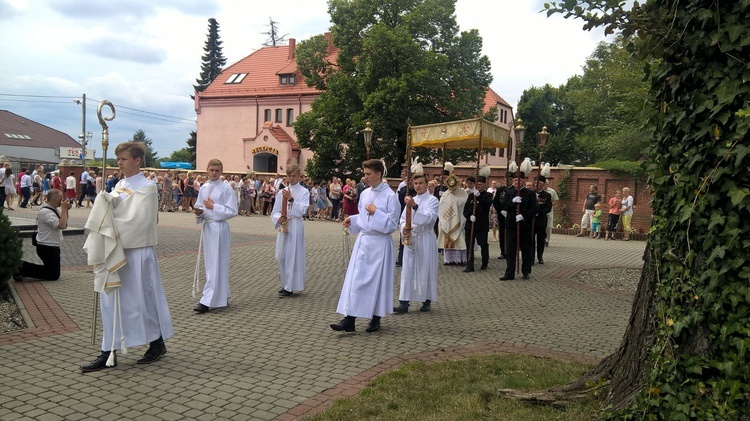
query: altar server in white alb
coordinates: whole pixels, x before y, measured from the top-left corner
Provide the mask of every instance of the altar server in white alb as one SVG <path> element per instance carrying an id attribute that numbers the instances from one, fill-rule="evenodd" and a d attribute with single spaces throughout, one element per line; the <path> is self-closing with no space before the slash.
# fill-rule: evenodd
<path id="1" fill-rule="evenodd" d="M 226 307 L 228 300 L 231 296 L 229 284 L 230 249 L 231 235 L 229 225 L 226 221 L 236 216 L 238 204 L 232 187 L 220 179 L 223 171 L 223 163 L 217 159 L 212 159 L 208 162 L 207 171 L 210 180 L 201 186 L 194 208 L 197 223 L 203 224 L 199 249 L 202 245 L 204 259 L 206 280 L 203 290 L 203 294 L 198 304 L 193 310 L 201 315 L 208 312 L 210 308 Z M 198 285 L 197 267 L 194 279 L 193 294 L 197 293 Z"/>
<path id="2" fill-rule="evenodd" d="M 355 242 L 337 308 L 337 312 L 345 316 L 343 320 L 329 326 L 336 331 L 355 332 L 355 317 L 372 318 L 365 331 L 372 332 L 379 330 L 381 317 L 392 313 L 394 266 L 394 242 L 391 234 L 398 229 L 399 222 L 400 206 L 397 195 L 383 179 L 385 171 L 383 162 L 373 159 L 363 162 L 364 175 L 367 183 L 370 187 L 363 191 L 358 206 L 359 214 L 349 216 L 343 220 L 343 227 L 348 229 L 350 234 L 359 234 Z"/>
<path id="3" fill-rule="evenodd" d="M 427 187 L 427 180 L 421 165 L 417 163 L 412 166 L 412 183 L 416 196 L 407 196 L 404 201 L 406 206 L 400 218 L 400 228 L 403 232 L 406 225 L 406 212 L 411 212 L 411 222 L 410 245 L 404 247 L 403 265 L 401 275 L 399 306 L 393 309 L 394 313 L 407 313 L 411 300 L 423 303 L 419 311 L 425 312 L 430 310 L 430 303 L 437 300 L 437 284 L 438 262 L 437 240 L 434 231 L 434 226 L 438 216 L 439 201 L 434 195 L 429 193 Z"/>
<path id="4" fill-rule="evenodd" d="M 293 291 L 304 291 L 306 271 L 304 224 L 302 217 L 306 214 L 309 204 L 309 191 L 299 184 L 300 170 L 298 165 L 289 165 L 287 169 L 287 187 L 277 192 L 271 216 L 271 220 L 278 232 L 276 244 L 275 259 L 279 266 L 280 289 L 278 293 L 280 298 L 293 296 Z M 286 210 L 282 208 L 286 201 Z"/>
<path id="5" fill-rule="evenodd" d="M 149 347 L 139 364 L 153 363 L 168 351 L 163 341 L 173 336 L 173 329 L 169 310 L 164 292 L 155 248 L 157 240 L 158 193 L 156 185 L 141 174 L 140 167 L 145 155 L 143 144 L 135 141 L 119 144 L 115 150 L 119 169 L 126 177 L 119 181 L 111 193 L 102 190 L 95 202 L 85 226 L 90 232 L 84 247 L 88 254 L 88 263 L 94 266 L 95 283 L 94 288 L 99 293 L 103 328 L 102 353 L 97 359 L 81 368 L 84 373 L 117 366 L 116 349 L 120 349 L 122 354 L 126 352 L 126 348 L 149 343 Z"/>

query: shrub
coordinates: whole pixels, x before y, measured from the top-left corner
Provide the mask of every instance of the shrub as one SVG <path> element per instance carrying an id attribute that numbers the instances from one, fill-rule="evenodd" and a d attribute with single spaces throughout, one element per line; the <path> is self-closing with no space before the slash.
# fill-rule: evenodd
<path id="1" fill-rule="evenodd" d="M 18 232 L 15 228 L 11 227 L 10 221 L 4 213 L 0 211 L 0 294 L 5 294 L 8 289 L 8 281 L 16 272 L 21 265 L 22 257 L 22 241 L 19 237 Z"/>

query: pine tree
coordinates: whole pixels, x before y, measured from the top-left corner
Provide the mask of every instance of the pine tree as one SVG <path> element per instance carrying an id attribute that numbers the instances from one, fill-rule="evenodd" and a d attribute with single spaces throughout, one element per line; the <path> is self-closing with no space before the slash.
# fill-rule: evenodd
<path id="1" fill-rule="evenodd" d="M 262 46 L 271 46 L 275 47 L 282 42 L 286 41 L 286 37 L 290 34 L 278 35 L 278 30 L 277 26 L 278 22 L 274 21 L 269 16 L 269 26 L 270 28 L 268 32 L 261 33 L 268 36 L 268 41 L 264 42 Z"/>
<path id="2" fill-rule="evenodd" d="M 189 160 L 185 161 L 191 163 L 194 168 L 196 164 L 196 159 L 197 131 L 191 131 L 189 137 L 186 141 L 188 146 L 186 148 L 189 154 Z"/>
<path id="3" fill-rule="evenodd" d="M 195 92 L 203 92 L 208 86 L 220 73 L 227 60 L 224 56 L 222 50 L 222 44 L 219 33 L 219 24 L 213 17 L 208 20 L 209 24 L 207 39 L 203 48 L 205 53 L 202 57 L 202 61 L 200 78 L 196 79 L 197 85 L 194 85 Z M 194 95 L 191 95 L 191 99 L 194 99 Z"/>
<path id="4" fill-rule="evenodd" d="M 158 154 L 153 150 L 152 145 L 152 140 L 146 136 L 144 131 L 141 129 L 135 132 L 135 133 L 130 141 L 133 142 L 143 142 L 146 150 L 144 161 L 141 167 L 156 167 L 156 161 L 158 158 Z"/>

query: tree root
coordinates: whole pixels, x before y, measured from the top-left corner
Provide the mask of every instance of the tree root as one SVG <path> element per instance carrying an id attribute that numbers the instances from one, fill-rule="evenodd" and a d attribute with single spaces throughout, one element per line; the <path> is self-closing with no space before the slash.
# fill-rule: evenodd
<path id="1" fill-rule="evenodd" d="M 521 391 L 513 389 L 502 389 L 498 390 L 501 396 L 508 398 L 514 399 L 531 404 L 551 406 L 557 408 L 564 408 L 572 404 L 585 403 L 596 397 L 604 393 L 608 393 L 609 387 L 609 381 L 603 381 L 587 388 L 580 388 L 573 390 L 565 390 L 565 388 L 555 388 L 543 391 Z"/>

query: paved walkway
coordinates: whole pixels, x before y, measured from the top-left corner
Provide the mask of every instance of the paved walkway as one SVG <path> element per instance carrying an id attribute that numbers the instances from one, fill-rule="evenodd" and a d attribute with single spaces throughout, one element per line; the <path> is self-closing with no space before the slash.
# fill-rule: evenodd
<path id="1" fill-rule="evenodd" d="M 160 213 L 158 253 L 176 336 L 167 342 L 169 352 L 156 365 L 135 365 L 145 349 L 130 349 L 128 355 L 118 356 L 117 368 L 82 375 L 77 367 L 99 354 L 99 346 L 90 346 L 93 298 L 92 277 L 82 251 L 84 236 L 65 237 L 62 254 L 64 270 L 58 282 L 19 282 L 13 285 L 34 327 L 0 337 L 0 420 L 91 420 L 292 419 L 324 409 L 337 397 L 355 394 L 376 374 L 413 358 L 432 359 L 498 351 L 520 352 L 562 358 L 599 359 L 617 348 L 630 312 L 630 295 L 583 286 L 568 279 L 579 269 L 595 267 L 640 268 L 644 242 L 602 241 L 556 235 L 545 255 L 546 264 L 534 266 L 531 281 L 498 282 L 506 262 L 498 260 L 498 244 L 491 244 L 490 270 L 464 274 L 459 267 L 439 267 L 439 299 L 428 313 L 413 312 L 385 317 L 379 333 L 364 333 L 365 321 L 360 319 L 356 334 L 334 333 L 327 325 L 342 318 L 335 311 L 346 266 L 340 224 L 322 221 L 307 222 L 308 290 L 290 299 L 278 299 L 278 274 L 273 258 L 275 232 L 266 216 L 237 217 L 231 221 L 232 241 L 230 280 L 233 295 L 228 308 L 200 315 L 191 311 L 197 301 L 190 294 L 199 233 L 193 217 L 186 213 Z M 72 209 L 70 225 L 83 226 L 89 210 Z M 24 255 L 36 257 L 28 240 L 24 240 Z M 34 218 L 36 211 L 16 211 L 14 216 Z M 97 342 L 101 341 L 101 329 L 97 327 Z"/>

